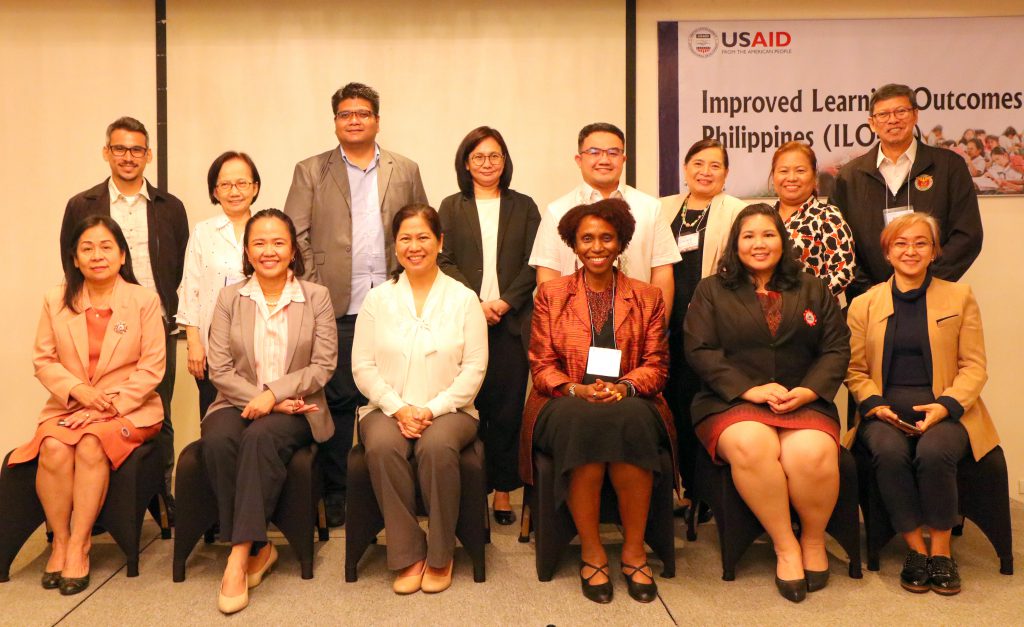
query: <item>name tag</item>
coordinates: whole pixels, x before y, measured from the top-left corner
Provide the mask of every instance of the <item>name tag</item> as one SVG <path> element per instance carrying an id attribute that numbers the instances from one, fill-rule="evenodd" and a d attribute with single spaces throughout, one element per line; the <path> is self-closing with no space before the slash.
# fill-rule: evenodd
<path id="1" fill-rule="evenodd" d="M 914 213 L 914 209 L 912 205 L 905 206 L 888 208 L 884 210 L 884 222 L 886 226 L 896 219 L 900 217 Z"/>
<path id="2" fill-rule="evenodd" d="M 699 233 L 689 233 L 691 234 L 681 235 L 677 237 L 677 244 L 680 254 L 697 250 L 699 246 Z"/>
<path id="3" fill-rule="evenodd" d="M 590 347 L 588 357 L 586 373 L 592 375 L 596 376 L 618 378 L 621 360 L 621 351 L 617 349 L 612 349 L 597 347 Z"/>

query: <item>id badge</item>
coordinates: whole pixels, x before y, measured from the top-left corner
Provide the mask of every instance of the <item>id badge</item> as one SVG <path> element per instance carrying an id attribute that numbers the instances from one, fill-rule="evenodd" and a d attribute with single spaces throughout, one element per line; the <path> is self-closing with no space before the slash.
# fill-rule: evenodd
<path id="1" fill-rule="evenodd" d="M 589 350 L 586 374 L 603 377 L 618 378 L 620 369 L 621 357 L 621 351 L 617 349 L 611 349 L 591 346 Z"/>
<path id="2" fill-rule="evenodd" d="M 684 253 L 697 250 L 699 246 L 699 233 L 690 233 L 685 235 L 681 235 L 677 237 L 677 246 L 680 253 Z"/>
<path id="3" fill-rule="evenodd" d="M 900 217 L 914 213 L 914 209 L 912 205 L 905 206 L 895 207 L 884 209 L 884 224 L 887 226 L 894 220 Z"/>

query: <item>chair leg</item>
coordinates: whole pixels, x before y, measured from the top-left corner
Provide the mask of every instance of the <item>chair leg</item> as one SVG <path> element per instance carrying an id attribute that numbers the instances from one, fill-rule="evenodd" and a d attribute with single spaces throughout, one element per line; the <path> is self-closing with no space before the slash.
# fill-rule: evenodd
<path id="1" fill-rule="evenodd" d="M 691 505 L 689 511 L 684 519 L 687 528 L 685 537 L 688 542 L 695 542 L 697 539 L 697 524 L 698 518 L 697 514 L 700 504 L 699 500 L 691 499 Z"/>
<path id="2" fill-rule="evenodd" d="M 528 505 L 526 493 L 524 491 L 524 499 L 521 510 L 520 519 L 521 519 L 520 532 L 518 539 L 518 543 L 529 543 L 532 527 L 531 522 L 531 512 Z"/>
<path id="3" fill-rule="evenodd" d="M 0 474 L 0 501 L 3 505 L 4 515 L 0 517 L 0 582 L 8 582 L 10 565 L 28 538 L 45 521 L 45 515 L 35 489 L 36 461 L 9 467 L 5 457 Z"/>
<path id="4" fill-rule="evenodd" d="M 321 498 L 317 504 L 317 524 L 318 540 L 321 542 L 326 542 L 330 540 L 329 530 L 326 519 L 325 501 Z"/>
<path id="5" fill-rule="evenodd" d="M 301 567 L 301 575 L 303 579 L 311 579 L 313 575 L 313 528 L 316 521 L 317 509 L 312 492 L 315 453 L 310 446 L 296 451 L 289 463 L 286 480 L 273 516 L 272 520 L 285 537 L 295 553 Z"/>

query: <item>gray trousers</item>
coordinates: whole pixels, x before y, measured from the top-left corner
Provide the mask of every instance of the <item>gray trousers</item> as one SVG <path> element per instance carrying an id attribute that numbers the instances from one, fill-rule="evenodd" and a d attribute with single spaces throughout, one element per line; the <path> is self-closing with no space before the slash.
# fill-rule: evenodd
<path id="1" fill-rule="evenodd" d="M 364 444 L 366 461 L 376 499 L 384 518 L 387 544 L 388 569 L 403 569 L 425 558 L 429 567 L 445 568 L 453 557 L 461 493 L 459 453 L 477 437 L 478 421 L 464 412 L 451 413 L 436 417 L 419 439 L 407 439 L 401 435 L 395 419 L 377 410 L 362 418 L 359 423 L 360 441 Z M 429 530 L 426 534 L 420 527 L 416 515 L 416 482 L 428 514 Z"/>

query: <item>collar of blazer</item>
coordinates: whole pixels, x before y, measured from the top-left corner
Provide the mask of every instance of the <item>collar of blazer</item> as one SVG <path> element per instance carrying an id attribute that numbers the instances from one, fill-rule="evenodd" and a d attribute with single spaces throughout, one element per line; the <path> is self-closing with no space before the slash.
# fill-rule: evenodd
<path id="1" fill-rule="evenodd" d="M 917 152 L 908 177 L 908 181 L 933 167 L 934 163 L 933 154 L 930 147 L 915 139 L 917 143 Z M 876 164 L 881 146 L 879 142 L 874 147 L 859 159 L 857 166 L 858 170 L 880 182 L 886 183 Z"/>
<path id="2" fill-rule="evenodd" d="M 288 343 L 285 360 L 288 372 L 292 372 L 292 363 L 298 342 L 307 326 L 310 334 L 312 332 L 313 318 L 312 308 L 306 306 L 309 302 L 309 296 L 305 288 L 303 281 L 296 279 L 305 298 L 305 302 L 293 301 L 288 304 L 286 311 L 288 318 Z M 253 330 L 255 326 L 255 318 L 257 314 L 257 306 L 254 300 L 235 292 L 239 302 L 239 312 L 243 343 L 247 360 L 253 367 L 255 374 L 255 359 Z"/>
<path id="3" fill-rule="evenodd" d="M 341 193 L 347 208 L 351 211 L 351 191 L 349 183 L 346 164 L 342 156 L 340 145 L 330 152 L 327 162 L 327 169 L 332 179 Z M 390 180 L 394 167 L 394 159 L 389 152 L 377 146 L 379 153 L 379 160 L 377 166 L 378 199 L 380 207 L 383 208 L 389 187 Z"/>
<path id="4" fill-rule="evenodd" d="M 767 338 L 775 342 L 781 340 L 794 326 L 793 322 L 803 319 L 799 311 L 800 305 L 807 305 L 800 296 L 803 287 L 798 287 L 782 294 L 782 318 L 775 336 L 772 336 L 753 283 L 739 286 L 736 290 L 732 290 Z M 815 312 L 818 316 L 822 312 Z"/>
<path id="5" fill-rule="evenodd" d="M 936 326 L 939 321 L 959 314 L 960 310 L 953 298 L 949 288 L 949 283 L 932 275 L 930 284 L 925 295 L 926 301 L 927 317 L 929 325 L 929 335 L 931 335 L 931 329 Z M 874 323 L 887 323 L 889 318 L 894 314 L 894 306 L 892 293 L 895 277 L 893 276 L 883 283 L 872 288 L 879 290 L 875 307 L 871 309 L 870 320 Z"/>
<path id="6" fill-rule="evenodd" d="M 110 322 L 104 336 L 96 369 L 92 379 L 96 380 L 104 373 L 122 336 L 124 332 L 117 332 L 117 325 L 125 321 L 128 308 L 123 295 L 125 282 L 119 275 L 115 280 L 109 303 L 112 311 Z M 68 323 L 70 333 L 82 366 L 82 371 L 88 378 L 89 354 L 89 342 L 87 322 L 87 310 L 92 306 L 86 288 L 83 286 L 78 303 L 79 313 L 73 314 Z"/>
<path id="7" fill-rule="evenodd" d="M 103 182 L 88 190 L 84 193 L 84 197 L 89 200 L 103 200 L 109 205 L 109 186 L 110 177 L 107 177 Z M 164 192 L 146 180 L 145 183 L 149 195 L 153 203 L 158 202 L 164 202 L 166 199 Z"/>
<path id="8" fill-rule="evenodd" d="M 616 270 L 615 274 L 614 329 L 616 337 L 622 325 L 629 316 L 633 308 L 634 293 L 631 279 Z M 588 327 L 591 323 L 590 312 L 587 300 L 584 279 L 585 269 L 580 268 L 573 276 L 567 287 L 567 299 L 569 306 L 582 323 Z"/>
<path id="9" fill-rule="evenodd" d="M 468 231 L 482 258 L 483 252 L 482 231 L 475 197 L 467 197 L 460 193 L 458 197 L 457 206 L 468 226 Z M 509 190 L 501 190 L 497 238 L 497 249 L 501 251 L 503 238 L 508 228 L 508 224 L 512 214 L 511 197 Z"/>

